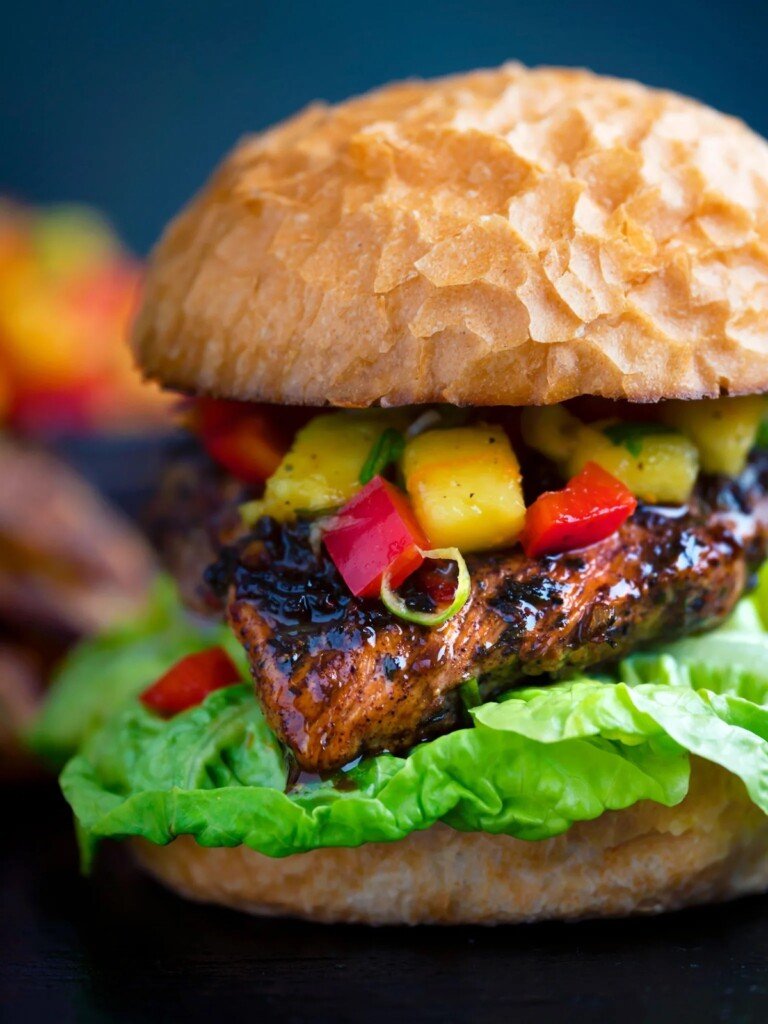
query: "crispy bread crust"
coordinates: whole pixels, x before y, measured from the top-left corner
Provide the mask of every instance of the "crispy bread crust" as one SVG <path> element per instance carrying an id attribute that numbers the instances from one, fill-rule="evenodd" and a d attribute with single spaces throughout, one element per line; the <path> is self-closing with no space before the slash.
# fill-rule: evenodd
<path id="1" fill-rule="evenodd" d="M 585 393 L 641 402 L 768 391 L 768 145 L 738 121 L 678 95 L 578 70 L 510 66 L 432 81 L 399 83 L 333 107 L 318 105 L 236 147 L 198 197 L 173 222 L 155 251 L 135 335 L 135 350 L 146 375 L 174 388 L 247 400 L 352 406 L 443 401 L 473 405 L 552 403 Z"/>

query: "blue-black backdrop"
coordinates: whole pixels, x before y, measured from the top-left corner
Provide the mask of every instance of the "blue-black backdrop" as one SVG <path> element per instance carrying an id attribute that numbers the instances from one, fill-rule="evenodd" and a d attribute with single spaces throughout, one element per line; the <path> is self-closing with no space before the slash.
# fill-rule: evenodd
<path id="1" fill-rule="evenodd" d="M 168 217 L 198 187 L 221 154 L 241 133 L 263 127 L 316 97 L 335 100 L 395 77 L 438 74 L 517 58 L 528 63 L 580 64 L 688 92 L 741 117 L 768 135 L 768 0 L 471 0 L 376 0 L 268 0 L 120 0 L 24 0 L 5 7 L 0 43 L 0 190 L 34 201 L 83 200 L 104 207 L 131 246 L 141 252 L 149 246 Z"/>

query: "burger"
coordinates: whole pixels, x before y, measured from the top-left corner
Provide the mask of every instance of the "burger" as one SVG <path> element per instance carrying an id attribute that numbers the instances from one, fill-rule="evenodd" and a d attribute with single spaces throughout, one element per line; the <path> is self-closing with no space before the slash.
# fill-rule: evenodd
<path id="1" fill-rule="evenodd" d="M 102 643 L 98 672 L 86 648 L 79 655 L 90 683 L 71 664 L 38 741 L 67 719 L 74 753 L 61 776 L 88 863 L 99 840 L 127 840 L 150 873 L 185 896 L 259 913 L 375 923 L 494 923 L 655 912 L 768 888 L 768 577 L 760 571 L 768 542 L 768 460 L 763 392 L 768 391 L 768 146 L 742 124 L 689 99 L 581 71 L 511 65 L 435 81 L 398 83 L 337 106 L 318 105 L 239 145 L 166 232 L 153 255 L 133 342 L 144 375 L 183 394 L 195 451 L 170 471 L 153 510 L 157 535 L 191 616 L 167 589 L 139 623 Z M 108 695 L 115 670 L 122 677 L 119 702 Z"/>

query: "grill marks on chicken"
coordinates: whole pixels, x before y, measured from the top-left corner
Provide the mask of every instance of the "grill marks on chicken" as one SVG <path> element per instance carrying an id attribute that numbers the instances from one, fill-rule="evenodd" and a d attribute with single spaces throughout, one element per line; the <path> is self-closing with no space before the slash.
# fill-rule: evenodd
<path id="1" fill-rule="evenodd" d="M 766 553 L 768 459 L 752 463 L 739 481 L 705 480 L 686 510 L 661 510 L 642 506 L 615 536 L 577 553 L 529 560 L 517 549 L 470 558 L 473 593 L 461 612 L 439 629 L 427 629 L 395 619 L 378 602 L 353 599 L 324 551 L 312 541 L 307 523 L 285 529 L 266 519 L 237 547 L 227 549 L 209 577 L 222 592 L 229 587 L 228 618 L 249 655 L 258 695 L 271 727 L 293 752 L 300 767 L 312 771 L 330 771 L 365 753 L 405 750 L 420 740 L 454 728 L 463 720 L 458 688 L 468 677 L 482 676 L 489 691 L 527 677 L 608 663 L 651 640 L 673 638 L 714 627 L 728 615 L 747 586 L 751 572 Z"/>

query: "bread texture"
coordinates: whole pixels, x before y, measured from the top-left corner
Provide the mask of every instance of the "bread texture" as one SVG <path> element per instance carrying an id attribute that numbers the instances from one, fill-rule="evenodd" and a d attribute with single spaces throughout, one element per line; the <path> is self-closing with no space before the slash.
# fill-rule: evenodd
<path id="1" fill-rule="evenodd" d="M 394 843 L 319 850 L 275 860 L 243 847 L 206 849 L 185 836 L 162 848 L 137 839 L 134 846 L 140 861 L 156 878 L 186 897 L 263 915 L 289 916 L 327 922 L 358 922 L 370 924 L 494 924 L 655 913 L 768 889 L 768 818 L 751 803 L 741 782 L 718 767 L 695 760 L 690 793 L 680 805 L 671 809 L 649 802 L 576 825 L 562 836 L 536 843 L 482 833 L 460 833 L 441 825 Z"/>
<path id="2" fill-rule="evenodd" d="M 204 189 L 170 226 L 153 254 L 134 346 L 143 373 L 173 388 L 246 400 L 319 405 L 357 406 L 442 402 L 475 405 L 553 403 L 584 394 L 641 402 L 768 391 L 768 145 L 740 122 L 678 95 L 583 71 L 513 65 L 431 81 L 398 83 L 336 106 L 314 105 L 292 119 L 237 146 Z"/>

